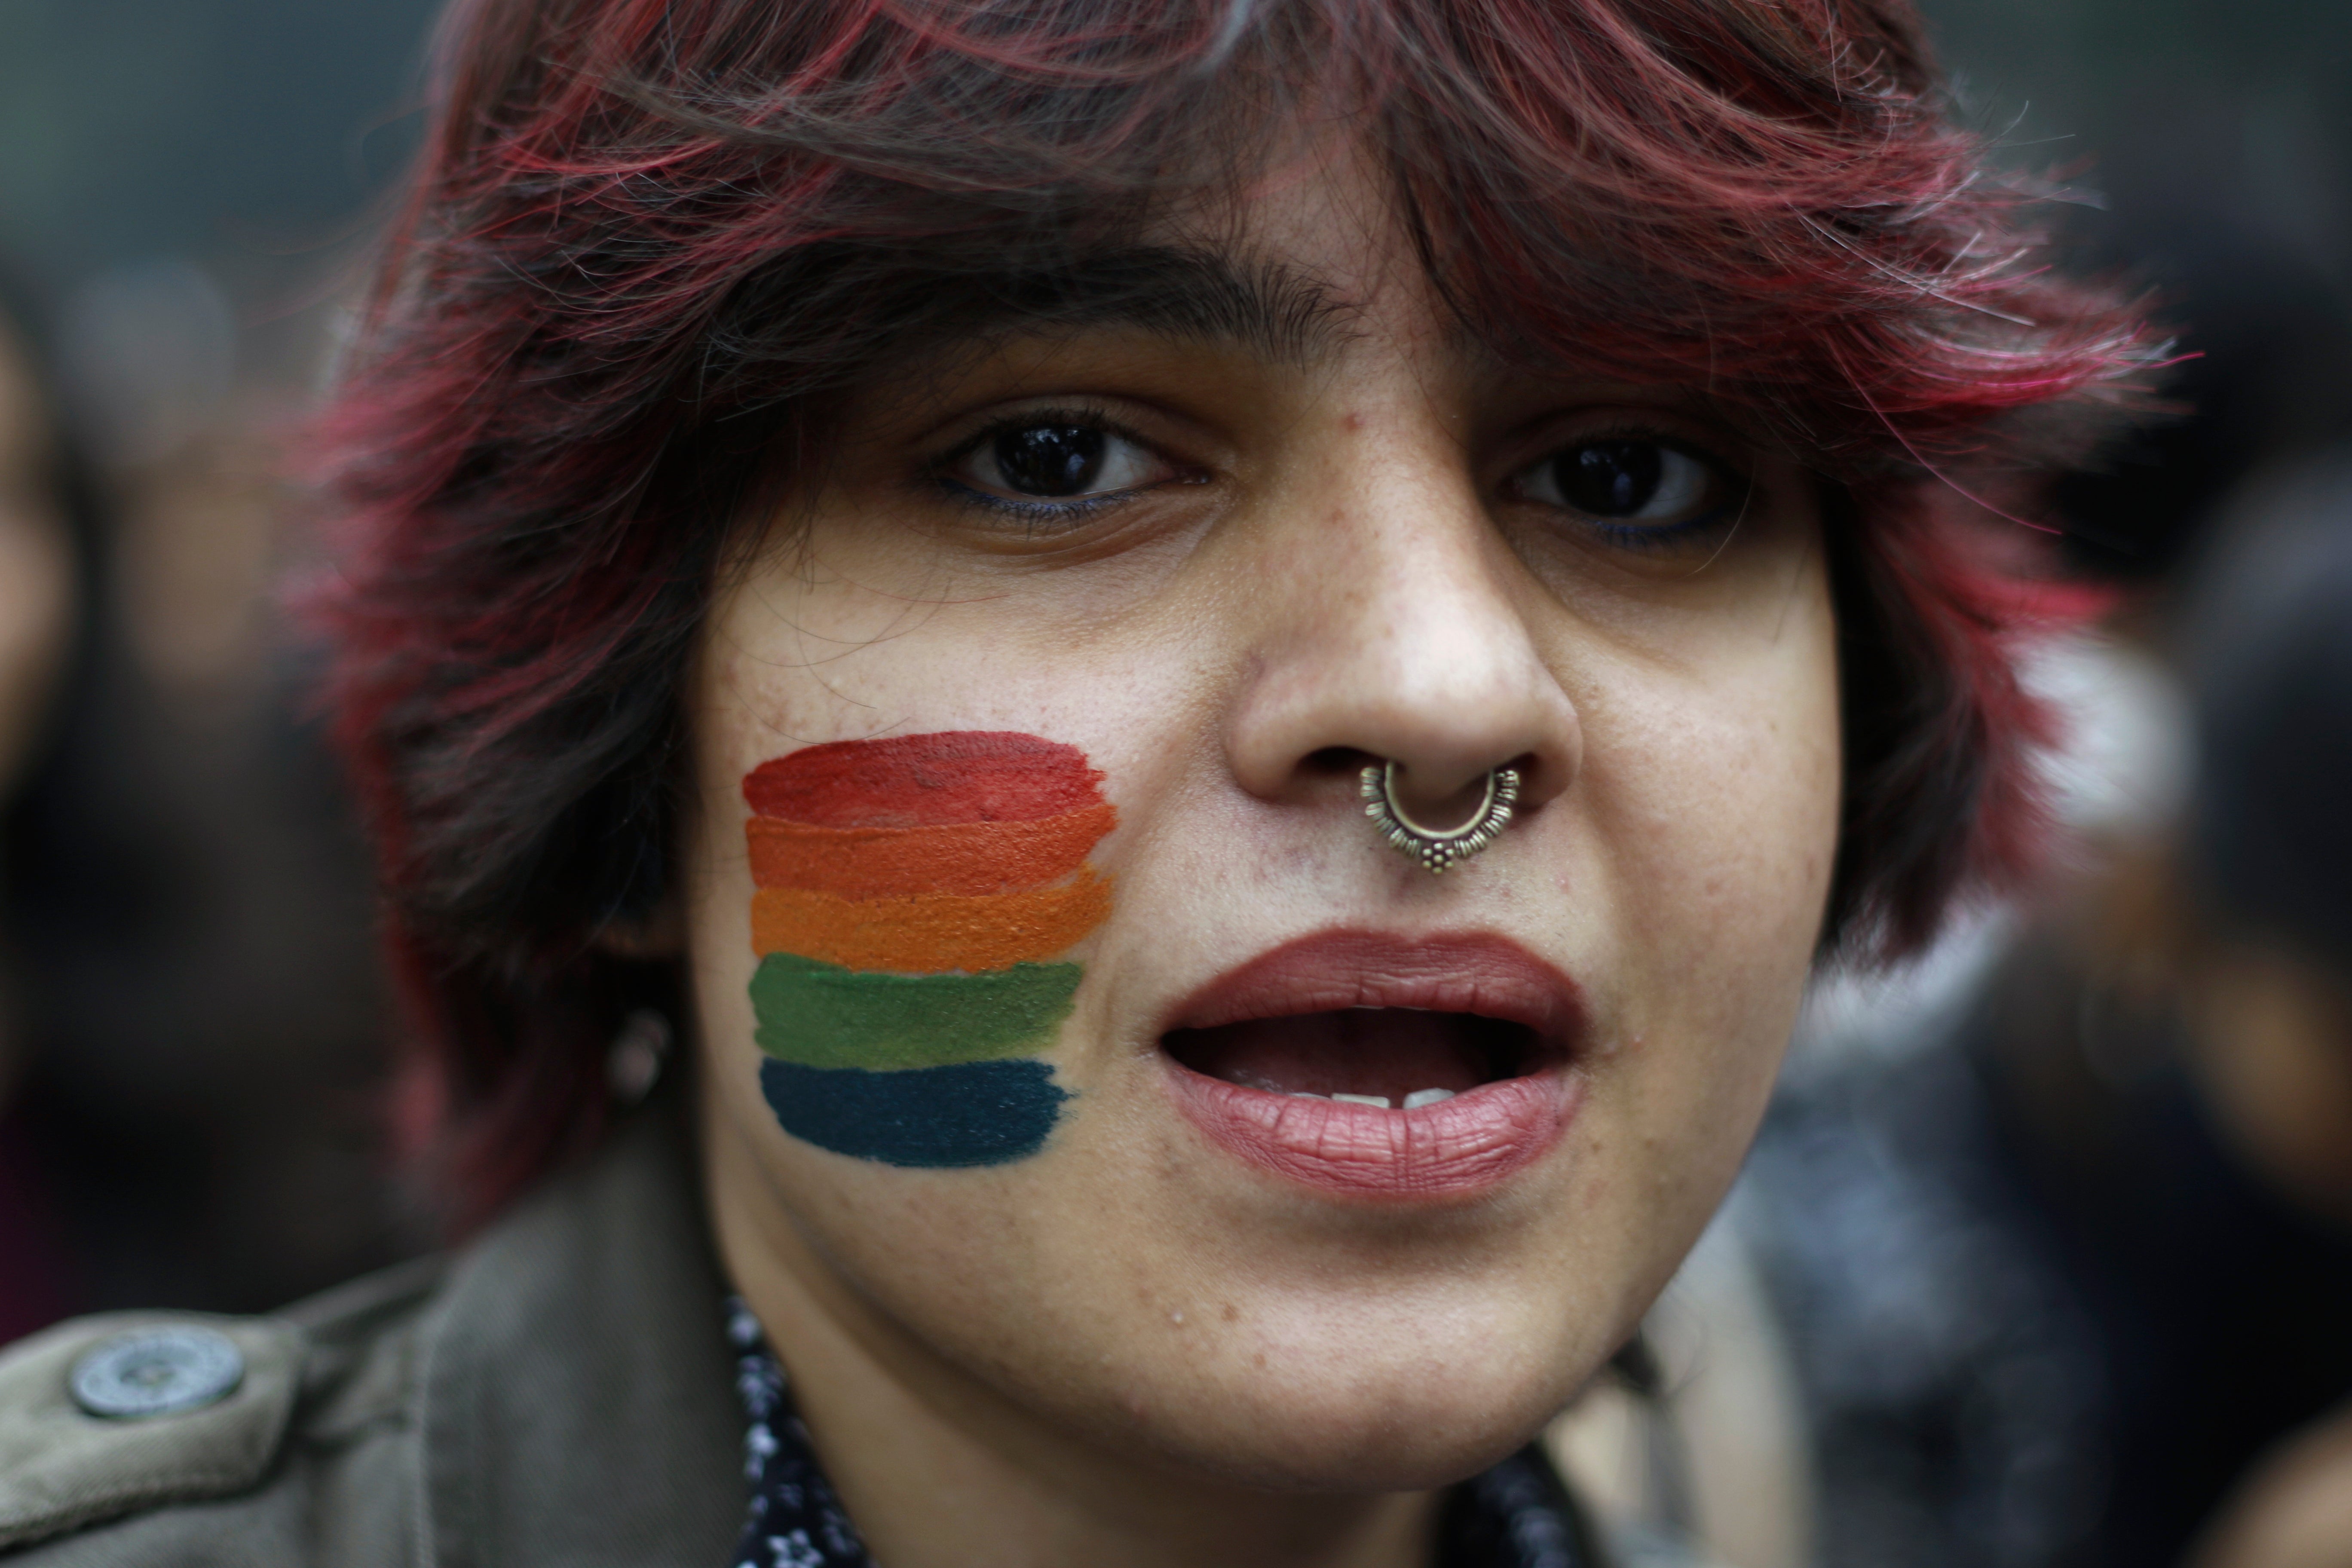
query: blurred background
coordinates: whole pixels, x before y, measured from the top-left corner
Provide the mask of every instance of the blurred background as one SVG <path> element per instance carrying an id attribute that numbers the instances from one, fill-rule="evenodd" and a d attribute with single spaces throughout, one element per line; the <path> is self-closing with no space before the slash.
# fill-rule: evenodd
<path id="1" fill-rule="evenodd" d="M 278 479 L 284 439 L 320 382 L 386 187 L 417 142 L 419 64 L 433 7 L 420 0 L 0 0 L 0 1341 L 69 1312 L 137 1304 L 259 1310 L 415 1248 L 423 1235 L 381 1172 L 373 1093 L 385 1030 L 362 858 L 340 785 L 303 703 L 304 664 L 274 597 L 293 542 Z"/>
<path id="2" fill-rule="evenodd" d="M 1825 978 L 1742 1186 L 1620 1371 L 1556 1436 L 1569 1463 L 1629 1532 L 1691 1536 L 1730 1568 L 2352 1565 L 2352 6 L 2342 0 L 1927 0 L 1966 115 L 2017 167 L 2054 172 L 2072 195 L 2056 219 L 2075 260 L 2149 289 L 2189 353 L 2175 390 L 2187 408 L 2063 495 L 2071 569 L 2119 591 L 2106 618 L 2034 654 L 2033 679 L 2072 718 L 2048 777 L 2073 837 L 2042 888 L 1969 915 L 1941 948 L 1895 976 Z M 303 552 L 282 478 L 286 439 L 322 381 L 391 189 L 417 143 L 425 0 L 0 0 L 0 1342 L 68 1313 L 132 1304 L 259 1310 L 425 1245 L 426 1228 L 383 1172 L 372 1097 L 386 1034 L 362 856 L 304 696 L 306 660 L 274 594 Z"/>

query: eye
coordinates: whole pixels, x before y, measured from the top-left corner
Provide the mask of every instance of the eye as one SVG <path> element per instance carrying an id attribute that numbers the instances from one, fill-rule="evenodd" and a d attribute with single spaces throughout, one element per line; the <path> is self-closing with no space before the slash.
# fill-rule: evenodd
<path id="1" fill-rule="evenodd" d="M 1713 463 L 1656 439 L 1615 437 L 1583 442 L 1549 456 L 1517 474 L 1513 486 L 1523 498 L 1609 522 L 1662 531 L 1708 521 L 1737 497 L 1738 486 Z"/>
<path id="2" fill-rule="evenodd" d="M 1137 489 L 1174 477 L 1174 469 L 1143 445 L 1098 426 L 1048 418 L 1003 426 L 981 437 L 947 466 L 946 477 L 961 485 L 1000 499 L 1033 500 L 1079 500 Z"/>

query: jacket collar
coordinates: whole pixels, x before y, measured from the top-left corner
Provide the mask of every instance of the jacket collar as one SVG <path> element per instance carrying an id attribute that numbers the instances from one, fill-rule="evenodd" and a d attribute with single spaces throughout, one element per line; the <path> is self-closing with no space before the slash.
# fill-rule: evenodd
<path id="1" fill-rule="evenodd" d="M 426 1568 L 720 1568 L 730 1563 L 746 1521 L 745 1412 L 737 1400 L 737 1353 L 727 1339 L 726 1297 L 684 1135 L 658 1096 L 592 1164 L 553 1184 L 489 1231 L 460 1258 L 442 1295 L 418 1329 L 417 1536 Z M 1531 1447 L 1454 1490 L 1444 1528 L 1445 1562 L 1462 1568 L 1575 1568 L 1601 1561 L 1586 1525 L 1540 1452 Z"/>
<path id="2" fill-rule="evenodd" d="M 642 1110 L 593 1163 L 550 1184 L 469 1247 L 418 1332 L 417 1539 L 430 1568 L 708 1568 L 728 1563 L 748 1499 L 740 1461 L 743 1416 L 735 1400 L 720 1281 L 686 1141 L 667 1106 Z"/>

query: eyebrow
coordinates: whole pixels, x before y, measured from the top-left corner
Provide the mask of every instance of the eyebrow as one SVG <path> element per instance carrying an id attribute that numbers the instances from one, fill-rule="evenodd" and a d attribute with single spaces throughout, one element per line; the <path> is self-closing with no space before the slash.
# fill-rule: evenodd
<path id="1" fill-rule="evenodd" d="M 1246 261 L 1223 254 L 1173 247 L 1131 247 L 1089 254 L 1049 269 L 1002 274 L 982 282 L 963 329 L 977 338 L 1127 327 L 1177 341 L 1232 344 L 1266 360 L 1302 364 L 1329 353 L 1354 335 L 1349 323 L 1356 310 L 1327 282 L 1276 260 Z"/>

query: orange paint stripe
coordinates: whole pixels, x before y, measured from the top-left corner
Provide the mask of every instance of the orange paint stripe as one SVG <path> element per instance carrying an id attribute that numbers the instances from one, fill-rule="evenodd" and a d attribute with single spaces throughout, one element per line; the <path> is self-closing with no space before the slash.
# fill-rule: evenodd
<path id="1" fill-rule="evenodd" d="M 919 973 L 989 971 L 1056 956 L 1091 932 L 1110 911 L 1110 883 L 1087 868 L 1075 879 L 1062 885 L 976 897 L 931 893 L 856 900 L 824 891 L 766 887 L 753 894 L 752 939 L 756 953 L 786 952 L 854 970 Z"/>
<path id="2" fill-rule="evenodd" d="M 1117 824 L 1116 808 L 1106 802 L 1061 816 L 1029 821 L 994 821 L 897 828 L 831 828 L 756 816 L 746 822 L 752 879 L 761 889 L 793 889 L 859 900 L 928 894 L 975 897 L 1028 889 L 1060 880 L 1079 869 L 1091 847 Z"/>

